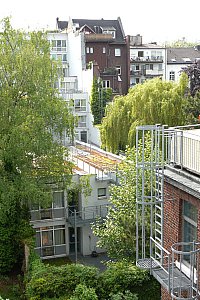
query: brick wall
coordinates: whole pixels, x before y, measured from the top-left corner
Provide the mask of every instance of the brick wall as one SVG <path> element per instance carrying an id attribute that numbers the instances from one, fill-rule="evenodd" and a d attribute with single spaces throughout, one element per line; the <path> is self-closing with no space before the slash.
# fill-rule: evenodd
<path id="1" fill-rule="evenodd" d="M 164 248 L 171 252 L 171 246 L 175 243 L 183 241 L 182 234 L 183 236 L 182 229 L 182 215 L 183 199 L 189 202 L 193 205 L 197 207 L 198 211 L 197 236 L 197 240 L 200 241 L 200 200 L 181 190 L 166 182 L 165 181 L 164 188 L 164 224 L 163 228 L 164 236 Z M 166 290 L 162 288 L 161 294 L 162 296 L 161 300 L 171 300 L 171 296 L 169 294 Z M 199 275 L 199 284 L 200 282 L 200 273 Z"/>

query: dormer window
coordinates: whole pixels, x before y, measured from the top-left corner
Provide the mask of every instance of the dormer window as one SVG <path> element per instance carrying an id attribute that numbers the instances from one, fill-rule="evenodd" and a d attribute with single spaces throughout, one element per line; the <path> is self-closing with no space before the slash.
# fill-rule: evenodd
<path id="1" fill-rule="evenodd" d="M 115 31 L 105 30 L 107 31 L 103 31 L 103 34 L 110 34 L 114 37 L 112 38 L 115 39 Z"/>
<path id="2" fill-rule="evenodd" d="M 116 29 L 115 28 L 111 26 L 112 27 L 102 27 L 102 33 L 105 34 L 111 34 L 114 40 L 116 37 Z"/>

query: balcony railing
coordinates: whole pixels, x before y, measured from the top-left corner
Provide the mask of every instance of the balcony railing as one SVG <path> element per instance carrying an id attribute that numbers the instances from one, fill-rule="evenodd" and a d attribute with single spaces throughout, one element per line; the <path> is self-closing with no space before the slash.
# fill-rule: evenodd
<path id="1" fill-rule="evenodd" d="M 108 212 L 108 210 L 110 206 L 109 204 L 104 204 L 106 205 L 90 206 L 82 208 L 82 210 L 76 211 L 77 210 L 71 211 L 73 210 L 68 209 L 68 216 L 67 221 L 73 226 L 84 225 L 82 224 L 94 222 L 96 218 L 104 219 L 106 216 Z"/>
<path id="2" fill-rule="evenodd" d="M 137 57 L 135 56 L 130 58 L 130 62 L 163 62 L 164 57 L 162 56 L 151 56 Z"/>

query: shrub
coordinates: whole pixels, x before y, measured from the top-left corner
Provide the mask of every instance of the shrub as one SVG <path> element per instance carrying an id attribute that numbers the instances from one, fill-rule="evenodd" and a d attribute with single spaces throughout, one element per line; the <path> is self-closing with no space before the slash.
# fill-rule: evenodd
<path id="1" fill-rule="evenodd" d="M 73 293 L 77 285 L 81 284 L 85 284 L 87 287 L 96 288 L 97 284 L 98 273 L 97 268 L 76 264 L 64 265 L 59 267 L 55 266 L 46 265 L 42 264 L 42 266 L 36 264 L 32 266 L 32 276 L 30 280 L 26 286 L 26 294 L 31 300 L 36 299 L 40 299 L 58 297 L 66 295 L 70 297 Z"/>
<path id="2" fill-rule="evenodd" d="M 97 294 L 98 294 L 100 300 L 106 299 L 107 295 L 116 295 L 119 293 L 125 294 L 126 291 L 130 291 L 133 294 L 137 294 L 139 300 L 150 300 L 154 299 L 155 300 L 160 299 L 160 286 L 154 278 L 146 271 L 142 270 L 138 268 L 134 265 L 122 262 L 114 263 L 109 265 L 107 270 L 101 274 L 99 278 L 99 282 Z"/>

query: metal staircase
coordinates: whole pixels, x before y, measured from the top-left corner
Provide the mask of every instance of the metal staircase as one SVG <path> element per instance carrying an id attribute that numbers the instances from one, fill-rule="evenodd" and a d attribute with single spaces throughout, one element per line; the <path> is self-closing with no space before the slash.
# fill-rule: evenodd
<path id="1" fill-rule="evenodd" d="M 180 152 L 182 145 L 181 134 L 177 135 L 177 131 L 173 129 L 168 129 L 164 126 L 157 125 L 153 126 L 138 126 L 136 132 L 136 263 L 138 267 L 145 269 L 149 269 L 151 273 L 169 293 L 173 299 L 181 300 L 184 299 L 190 300 L 195 299 L 200 299 L 198 281 L 199 266 L 200 244 L 196 242 L 190 243 L 177 243 L 171 246 L 168 250 L 163 247 L 163 233 L 164 185 L 164 168 L 165 164 L 170 162 L 171 158 L 174 158 L 176 154 L 173 148 L 175 144 L 179 145 L 178 150 Z M 150 144 L 150 153 L 147 153 L 147 144 Z M 189 262 L 187 269 L 185 261 Z"/>

